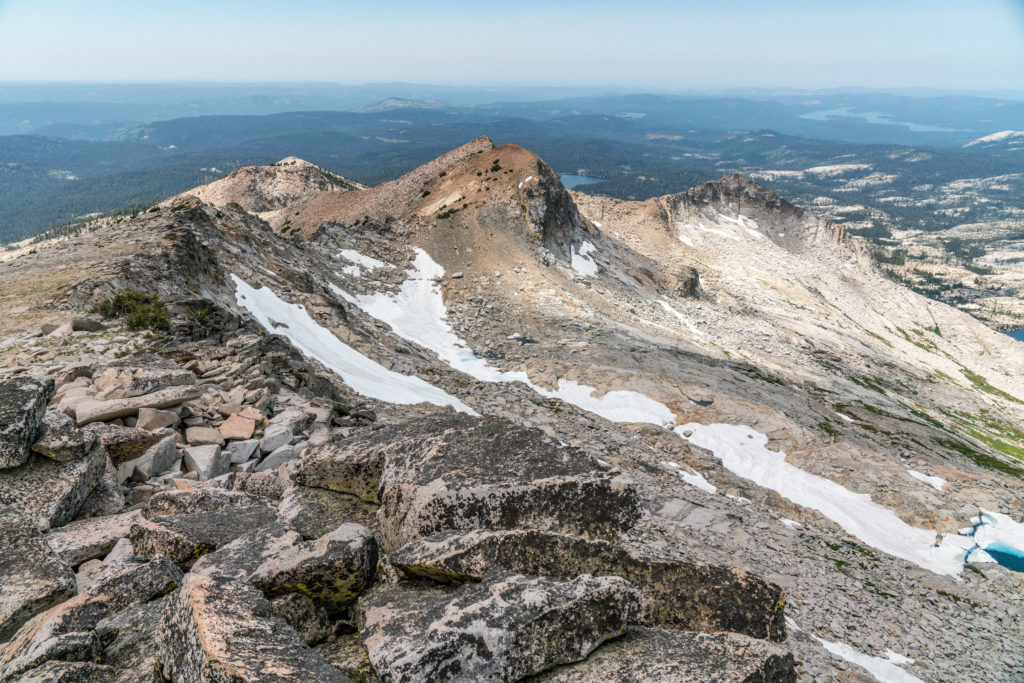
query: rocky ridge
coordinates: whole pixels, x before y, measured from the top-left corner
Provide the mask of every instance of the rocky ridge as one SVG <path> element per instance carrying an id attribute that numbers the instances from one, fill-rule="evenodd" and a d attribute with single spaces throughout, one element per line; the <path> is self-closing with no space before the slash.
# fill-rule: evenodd
<path id="1" fill-rule="evenodd" d="M 624 390 L 660 403 L 676 425 L 738 421 L 764 432 L 788 462 L 893 508 L 909 524 L 948 533 L 969 524 L 979 508 L 1012 512 L 1022 493 L 1010 459 L 991 440 L 1010 445 L 1022 364 L 1010 345 L 960 314 L 924 302 L 877 276 L 855 239 L 739 177 L 643 204 L 566 193 L 546 164 L 524 150 L 478 140 L 388 186 L 344 192 L 312 186 L 281 198 L 303 227 L 287 230 L 243 208 L 247 196 L 275 195 L 273 184 L 225 186 L 212 205 L 199 196 L 174 198 L 128 225 L 113 226 L 6 265 L 8 325 L 1 396 L 49 410 L 26 410 L 26 427 L 3 435 L 12 465 L 0 471 L 0 495 L 20 502 L 8 528 L 22 529 L 10 583 L 20 591 L 2 595 L 7 642 L 0 653 L 0 676 L 33 680 L 75 674 L 95 680 L 220 680 L 233 670 L 244 680 L 408 679 L 427 669 L 446 679 L 546 677 L 552 680 L 859 680 L 866 670 L 821 645 L 839 643 L 922 680 L 1011 680 L 1020 664 L 1011 625 L 1020 617 L 1019 575 L 995 565 L 970 563 L 957 578 L 934 573 L 876 549 L 826 516 L 728 469 L 721 458 L 649 418 L 603 413 L 599 399 Z M 301 313 L 382 370 L 430 383 L 481 417 L 356 392 L 336 359 L 300 336 Z M 440 265 L 424 292 L 436 291 L 450 334 L 467 342 L 460 360 L 387 313 L 415 279 L 421 252 Z M 119 323 L 61 325 L 57 310 L 76 316 L 127 286 L 156 293 L 169 304 L 169 330 L 133 333 Z M 230 276 L 276 291 L 289 318 L 256 316 Z M 946 482 L 941 492 L 906 473 L 928 470 Z M 562 390 L 567 380 L 592 390 L 588 400 Z M 917 663 L 895 666 L 885 652 L 907 653 Z M 993 654 L 966 662 L 961 653 L 973 647 Z M 155 648 L 154 634 L 174 635 Z"/>

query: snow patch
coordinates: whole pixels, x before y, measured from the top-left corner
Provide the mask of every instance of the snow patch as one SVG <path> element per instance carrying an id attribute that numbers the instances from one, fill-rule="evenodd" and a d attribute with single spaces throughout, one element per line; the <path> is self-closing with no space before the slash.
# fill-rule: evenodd
<path id="1" fill-rule="evenodd" d="M 342 268 L 343 273 L 357 277 L 361 275 L 361 267 L 371 271 L 380 268 L 393 268 L 393 265 L 384 262 L 362 254 L 357 251 L 350 249 L 344 249 L 339 252 L 339 256 L 353 264 Z"/>
<path id="2" fill-rule="evenodd" d="M 885 683 L 922 683 L 921 679 L 900 668 L 898 664 L 913 663 L 910 659 L 887 650 L 887 658 L 875 657 L 865 654 L 846 644 L 825 640 L 816 636 L 811 636 L 833 655 L 861 667 L 866 670 L 878 681 Z"/>
<path id="3" fill-rule="evenodd" d="M 973 541 L 981 551 L 991 550 L 1017 556 L 1024 557 L 1024 525 L 1016 521 L 1007 515 L 995 512 L 991 512 L 981 509 L 979 517 L 974 519 Z M 978 549 L 969 553 L 970 561 L 985 561 L 979 558 Z M 994 562 L 990 555 L 984 553 Z"/>
<path id="4" fill-rule="evenodd" d="M 588 241 L 584 241 L 577 249 L 573 247 L 571 255 L 571 265 L 574 270 L 582 275 L 590 277 L 596 276 L 598 272 L 597 264 L 588 255 L 596 250 L 593 244 Z"/>
<path id="5" fill-rule="evenodd" d="M 684 316 L 668 303 L 660 299 L 657 303 L 668 312 L 672 313 L 673 315 L 683 323 L 692 334 L 702 337 L 706 335 L 698 329 Z"/>
<path id="6" fill-rule="evenodd" d="M 851 423 L 855 422 L 855 419 L 849 416 L 844 414 L 837 411 L 836 410 L 835 414 L 845 421 L 849 423 Z"/>
<path id="7" fill-rule="evenodd" d="M 927 475 L 923 473 L 911 470 L 907 474 L 927 484 L 940 491 L 943 491 L 947 481 L 940 477 L 932 475 Z"/>
<path id="8" fill-rule="evenodd" d="M 675 473 L 688 484 L 706 492 L 713 494 L 717 493 L 717 488 L 705 479 L 705 477 L 699 473 L 688 468 L 684 468 L 674 461 L 662 461 L 660 464 L 665 468 Z"/>
<path id="9" fill-rule="evenodd" d="M 340 376 L 347 385 L 363 396 L 401 405 L 425 402 L 442 406 L 451 406 L 460 412 L 476 415 L 474 411 L 458 399 L 417 377 L 405 375 L 391 371 L 345 344 L 327 329 L 316 323 L 300 305 L 288 303 L 280 298 L 268 287 L 254 288 L 235 275 L 230 274 L 236 288 L 236 303 L 250 312 L 268 332 L 285 336 L 305 355 L 315 359 Z"/>
<path id="10" fill-rule="evenodd" d="M 832 481 L 804 471 L 785 461 L 786 453 L 767 450 L 767 436 L 748 427 L 724 424 L 705 425 L 691 423 L 674 428 L 675 432 L 695 445 L 712 451 L 726 469 L 761 486 L 772 490 L 802 506 L 817 510 L 865 543 L 886 553 L 909 561 L 938 574 L 957 575 L 963 567 L 965 550 L 954 543 L 938 544 L 935 532 L 914 527 L 904 522 L 890 510 L 872 501 L 869 495 L 855 493 Z"/>

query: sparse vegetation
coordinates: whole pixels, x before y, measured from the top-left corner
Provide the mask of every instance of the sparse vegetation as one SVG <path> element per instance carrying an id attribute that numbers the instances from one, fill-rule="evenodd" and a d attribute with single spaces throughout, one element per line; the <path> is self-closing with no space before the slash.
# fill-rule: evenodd
<path id="1" fill-rule="evenodd" d="M 132 330 L 145 329 L 165 330 L 170 328 L 170 317 L 165 304 L 155 294 L 151 295 L 137 289 L 128 289 L 101 303 L 94 311 L 106 318 L 125 317 L 125 325 Z"/>

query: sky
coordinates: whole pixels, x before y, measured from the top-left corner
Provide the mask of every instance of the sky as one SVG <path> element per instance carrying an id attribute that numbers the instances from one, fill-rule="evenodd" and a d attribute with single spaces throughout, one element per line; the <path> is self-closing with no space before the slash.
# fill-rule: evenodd
<path id="1" fill-rule="evenodd" d="M 169 81 L 274 82 L 326 81 L 347 84 L 398 81 L 452 85 L 530 85 L 597 86 L 657 89 L 760 87 L 920 87 L 962 90 L 1024 90 L 1024 0 L 725 0 L 693 2 L 686 0 L 516 0 L 501 2 L 458 0 L 409 1 L 247 0 L 0 0 L 0 81 L 163 82 Z"/>

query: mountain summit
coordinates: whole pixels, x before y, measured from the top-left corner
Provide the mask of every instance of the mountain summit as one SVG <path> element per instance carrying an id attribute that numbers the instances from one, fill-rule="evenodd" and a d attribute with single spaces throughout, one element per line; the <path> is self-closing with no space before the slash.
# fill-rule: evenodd
<path id="1" fill-rule="evenodd" d="M 1018 342 L 884 277 L 858 238 L 741 175 L 637 203 L 566 190 L 555 171 L 530 151 L 481 137 L 379 187 L 364 187 L 296 158 L 247 169 L 164 201 L 146 212 L 5 263 L 2 269 L 0 414 L 10 417 L 0 434 L 0 526 L 11 543 L 0 554 L 0 680 L 73 667 L 105 680 L 205 679 L 345 680 L 537 680 L 864 680 L 1011 679 L 1019 669 L 1022 544 L 1024 361 Z"/>

